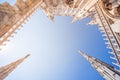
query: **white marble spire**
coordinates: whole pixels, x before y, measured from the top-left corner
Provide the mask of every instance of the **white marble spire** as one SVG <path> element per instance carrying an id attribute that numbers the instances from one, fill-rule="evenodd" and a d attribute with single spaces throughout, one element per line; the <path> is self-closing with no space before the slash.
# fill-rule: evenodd
<path id="1" fill-rule="evenodd" d="M 119 72 L 110 65 L 106 63 L 105 63 L 102 61 L 96 58 L 89 56 L 85 53 L 81 51 L 80 50 L 80 54 L 89 61 L 94 68 L 95 69 L 100 73 L 98 74 L 100 74 L 107 80 L 120 80 L 120 72 Z"/>
<path id="2" fill-rule="evenodd" d="M 0 80 L 4 80 L 15 68 L 23 62 L 26 58 L 30 56 L 29 54 L 24 57 L 14 62 L 0 68 Z"/>

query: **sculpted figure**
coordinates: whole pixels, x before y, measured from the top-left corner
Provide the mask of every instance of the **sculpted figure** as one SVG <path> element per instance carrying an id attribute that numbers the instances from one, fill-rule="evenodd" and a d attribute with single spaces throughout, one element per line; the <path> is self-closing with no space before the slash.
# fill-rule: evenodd
<path id="1" fill-rule="evenodd" d="M 13 19 L 13 15 L 15 14 L 15 9 L 10 5 L 8 5 L 10 4 L 6 2 L 2 4 L 0 4 L 0 29 L 4 27 L 6 25 L 10 25 L 11 24 L 13 20 L 10 19 Z"/>

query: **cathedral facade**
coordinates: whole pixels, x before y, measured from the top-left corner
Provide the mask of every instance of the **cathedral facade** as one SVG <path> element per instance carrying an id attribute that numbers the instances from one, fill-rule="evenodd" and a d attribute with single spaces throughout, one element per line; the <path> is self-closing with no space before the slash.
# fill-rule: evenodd
<path id="1" fill-rule="evenodd" d="M 103 36 L 105 36 L 106 43 L 108 48 L 112 49 L 112 52 L 109 52 L 114 55 L 114 59 L 118 62 L 116 63 L 112 63 L 120 67 L 120 0 L 17 0 L 15 4 L 12 7 L 10 4 L 6 2 L 2 4 L 0 4 L 0 45 L 4 45 L 4 42 L 8 41 L 9 37 L 13 37 L 13 35 L 28 18 L 32 16 L 31 15 L 35 13 L 37 9 L 41 9 L 46 15 L 49 18 L 53 21 L 55 16 L 72 16 L 73 18 L 72 22 L 86 18 L 92 18 L 92 22 L 91 20 L 88 24 L 92 25 L 97 24 L 100 30 L 103 34 Z M 82 55 L 87 57 L 88 61 L 92 64 L 99 73 L 103 75 L 103 77 L 107 79 L 108 80 L 118 80 L 120 79 L 120 75 L 119 70 L 115 70 L 114 68 L 107 64 L 92 57 L 88 57 L 87 55 L 83 53 Z M 106 74 L 109 73 L 110 71 L 110 74 Z M 96 65 L 97 63 L 99 65 Z M 102 69 L 105 68 L 104 70 Z M 94 64 L 95 62 L 96 64 Z M 90 61 L 91 60 L 93 61 Z M 95 67 L 96 66 L 98 67 Z"/>

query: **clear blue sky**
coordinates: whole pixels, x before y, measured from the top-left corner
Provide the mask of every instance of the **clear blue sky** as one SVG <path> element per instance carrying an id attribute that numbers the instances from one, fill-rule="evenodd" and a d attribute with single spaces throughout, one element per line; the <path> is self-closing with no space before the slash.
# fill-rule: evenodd
<path id="1" fill-rule="evenodd" d="M 105 45 L 100 32 L 97 26 L 95 24 L 94 26 L 86 25 L 90 20 L 91 19 L 86 19 L 72 23 L 71 24 L 72 18 L 73 17 L 55 17 L 55 21 L 53 22 L 48 19 L 44 13 L 40 10 L 32 16 L 26 24 L 24 24 L 20 31 L 16 31 L 19 32 L 11 39 L 10 40 L 0 53 L 1 54 L 0 59 L 0 66 L 6 65 L 7 64 L 20 58 L 29 53 L 32 55 L 26 60 L 13 72 L 4 80 L 104 80 L 97 72 L 97 71 L 92 68 L 89 62 L 86 61 L 78 52 L 78 50 L 82 50 L 89 54 L 90 55 L 98 58 L 105 61 L 106 62 L 111 64 L 111 61 L 109 57 L 110 56 L 108 53 L 109 49 L 107 49 Z M 0 3 L 7 1 L 12 4 L 14 4 L 15 0 L 0 0 Z"/>

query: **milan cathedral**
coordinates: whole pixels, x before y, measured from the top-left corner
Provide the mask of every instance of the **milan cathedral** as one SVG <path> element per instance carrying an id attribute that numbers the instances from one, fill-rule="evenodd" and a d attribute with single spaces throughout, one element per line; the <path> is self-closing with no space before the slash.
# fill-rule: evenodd
<path id="1" fill-rule="evenodd" d="M 86 18 L 92 18 L 92 22 L 91 20 L 88 24 L 92 25 L 97 24 L 99 28 L 99 29 L 103 35 L 101 36 L 105 36 L 104 39 L 106 41 L 105 43 L 107 44 L 107 48 L 109 48 L 113 51 L 109 52 L 109 53 L 114 55 L 114 57 L 110 57 L 118 62 L 116 63 L 112 63 L 114 64 L 119 67 L 120 67 L 120 0 L 17 0 L 15 4 L 12 6 L 8 3 L 7 2 L 0 4 L 0 45 L 2 46 L 4 42 L 9 41 L 8 39 L 14 35 L 17 29 L 18 30 L 19 30 L 22 24 L 29 18 L 39 9 L 43 10 L 43 11 L 53 22 L 55 16 L 70 16 L 74 17 L 72 21 L 73 22 Z M 120 80 L 120 76 L 119 69 L 116 69 L 110 65 L 103 62 L 93 57 L 89 56 L 83 52 L 81 52 L 82 56 L 84 56 L 93 66 L 106 80 Z M 0 76 L 1 76 L 4 69 L 5 68 L 1 68 Z M 2 79 L 0 80 L 3 80 L 9 72 L 8 73 L 7 71 L 5 76 L 1 77 Z"/>
<path id="2" fill-rule="evenodd" d="M 0 68 L 0 80 L 4 80 L 16 67 L 23 62 L 26 58 L 30 56 L 29 54 L 24 57 L 14 62 Z"/>

